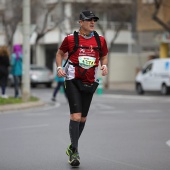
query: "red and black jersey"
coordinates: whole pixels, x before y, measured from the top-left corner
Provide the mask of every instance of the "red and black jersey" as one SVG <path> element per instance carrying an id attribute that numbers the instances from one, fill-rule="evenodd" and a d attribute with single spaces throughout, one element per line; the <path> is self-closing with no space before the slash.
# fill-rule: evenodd
<path id="1" fill-rule="evenodd" d="M 66 80 L 69 80 L 75 78 L 81 79 L 84 82 L 91 83 L 95 81 L 97 74 L 97 70 L 99 63 L 99 51 L 93 49 L 94 47 L 98 47 L 98 45 L 94 36 L 91 36 L 93 37 L 87 39 L 80 35 L 79 36 L 79 44 L 80 48 L 76 49 L 78 50 L 70 56 L 69 61 L 66 66 L 65 68 L 66 74 Z M 71 35 L 66 36 L 59 49 L 63 51 L 65 54 L 66 52 L 70 53 L 72 52 L 75 45 L 74 39 L 74 35 L 73 34 L 69 34 Z M 99 36 L 101 44 L 102 56 L 106 56 L 108 52 L 108 50 L 106 42 L 103 36 Z M 81 48 L 81 46 L 83 47 L 85 46 L 90 48 Z M 79 66 L 74 66 L 73 64 L 77 65 Z"/>

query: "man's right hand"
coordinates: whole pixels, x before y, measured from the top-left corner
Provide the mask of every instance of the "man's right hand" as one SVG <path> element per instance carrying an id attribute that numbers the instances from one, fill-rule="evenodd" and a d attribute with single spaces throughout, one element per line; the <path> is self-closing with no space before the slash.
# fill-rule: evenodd
<path id="1" fill-rule="evenodd" d="M 60 68 L 57 73 L 57 76 L 60 77 L 65 77 L 66 75 L 65 71 L 61 68 Z"/>

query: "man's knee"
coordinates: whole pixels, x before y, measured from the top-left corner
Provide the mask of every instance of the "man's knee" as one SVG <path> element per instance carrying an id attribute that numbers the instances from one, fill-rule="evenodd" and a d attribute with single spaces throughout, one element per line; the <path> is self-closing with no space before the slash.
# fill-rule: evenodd
<path id="1" fill-rule="evenodd" d="M 81 120 L 81 113 L 74 113 L 70 115 L 70 118 L 71 120 L 80 122 Z"/>

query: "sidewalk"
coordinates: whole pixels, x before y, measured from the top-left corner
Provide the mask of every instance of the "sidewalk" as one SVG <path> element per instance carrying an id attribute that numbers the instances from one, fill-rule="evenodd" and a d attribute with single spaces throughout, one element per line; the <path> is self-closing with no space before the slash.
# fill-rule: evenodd
<path id="1" fill-rule="evenodd" d="M 118 90 L 121 91 L 119 90 L 126 91 L 135 91 L 135 83 L 133 82 L 125 82 L 123 83 L 114 83 L 110 84 L 110 85 L 109 89 L 112 90 Z"/>
<path id="2" fill-rule="evenodd" d="M 45 104 L 45 103 L 41 101 L 38 101 L 34 102 L 30 102 L 18 104 L 14 104 L 0 105 L 0 113 L 5 111 L 14 110 L 18 110 L 25 109 L 29 108 L 36 107 L 44 106 Z"/>
<path id="3" fill-rule="evenodd" d="M 103 93 L 108 94 L 125 94 L 125 95 L 127 94 L 134 95 L 136 94 L 135 87 L 135 83 L 131 82 L 127 82 L 125 83 L 114 83 L 110 85 L 109 89 L 103 89 Z"/>

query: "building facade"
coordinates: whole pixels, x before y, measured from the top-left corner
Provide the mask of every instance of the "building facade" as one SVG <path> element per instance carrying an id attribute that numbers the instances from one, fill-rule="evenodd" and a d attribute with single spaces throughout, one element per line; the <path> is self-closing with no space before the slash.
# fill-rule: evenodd
<path id="1" fill-rule="evenodd" d="M 159 4 L 160 2 L 160 7 L 156 7 L 155 1 L 153 0 L 138 0 L 137 11 L 137 31 L 140 36 L 140 42 L 144 49 L 150 49 L 148 48 L 155 50 L 160 58 L 165 58 L 170 57 L 170 51 L 169 53 L 170 45 L 170 15 L 169 11 L 170 7 L 170 1 L 166 0 L 158 1 Z M 169 32 L 159 23 L 152 18 L 157 17 L 159 21 L 160 21 L 168 27 L 169 27 Z"/>

